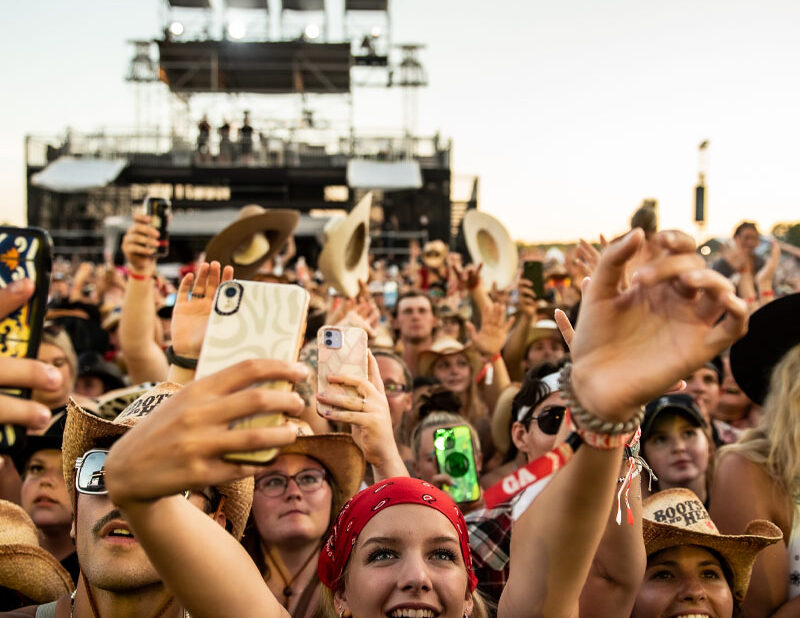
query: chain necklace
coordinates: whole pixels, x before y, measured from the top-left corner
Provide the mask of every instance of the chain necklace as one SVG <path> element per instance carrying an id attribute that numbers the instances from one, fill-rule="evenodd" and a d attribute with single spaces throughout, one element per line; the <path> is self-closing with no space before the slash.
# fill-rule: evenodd
<path id="1" fill-rule="evenodd" d="M 275 568 L 276 572 L 285 586 L 282 591 L 285 600 L 283 604 L 287 608 L 290 598 L 294 593 L 292 585 L 299 576 L 319 553 L 319 546 L 315 546 L 314 549 L 296 573 L 290 578 L 287 577 L 280 565 L 280 557 L 276 558 L 273 554 L 274 548 L 271 548 L 267 556 Z"/>

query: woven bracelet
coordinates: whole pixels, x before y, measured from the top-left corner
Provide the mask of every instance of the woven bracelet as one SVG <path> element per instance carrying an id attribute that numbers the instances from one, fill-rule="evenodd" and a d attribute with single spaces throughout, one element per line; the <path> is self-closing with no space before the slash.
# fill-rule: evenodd
<path id="1" fill-rule="evenodd" d="M 583 408 L 577 400 L 572 390 L 571 377 L 572 364 L 568 363 L 562 368 L 559 378 L 559 387 L 567 400 L 570 413 L 577 426 L 584 431 L 594 434 L 605 434 L 613 436 L 622 435 L 630 435 L 638 428 L 644 417 L 645 409 L 642 405 L 636 415 L 624 422 L 617 422 L 606 420 L 594 415 Z"/>

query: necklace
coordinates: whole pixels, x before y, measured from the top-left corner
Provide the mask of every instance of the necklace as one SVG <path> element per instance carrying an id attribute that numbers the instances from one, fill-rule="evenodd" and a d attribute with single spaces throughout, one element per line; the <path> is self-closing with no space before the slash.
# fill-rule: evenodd
<path id="1" fill-rule="evenodd" d="M 285 599 L 284 603 L 284 607 L 288 606 L 289 599 L 294 593 L 292 585 L 300 574 L 301 574 L 316 556 L 318 558 L 319 546 L 316 546 L 296 573 L 289 579 L 280 566 L 280 557 L 276 558 L 273 554 L 274 548 L 270 549 L 268 557 L 274 567 L 284 586 L 282 593 Z"/>

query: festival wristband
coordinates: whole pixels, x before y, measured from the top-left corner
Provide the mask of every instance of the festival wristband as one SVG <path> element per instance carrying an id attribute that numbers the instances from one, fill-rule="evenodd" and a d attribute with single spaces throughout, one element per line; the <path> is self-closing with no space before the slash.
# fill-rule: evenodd
<path id="1" fill-rule="evenodd" d="M 169 363 L 178 367 L 191 370 L 196 370 L 198 362 L 198 360 L 181 356 L 175 353 L 172 344 L 166 350 L 166 357 Z"/>

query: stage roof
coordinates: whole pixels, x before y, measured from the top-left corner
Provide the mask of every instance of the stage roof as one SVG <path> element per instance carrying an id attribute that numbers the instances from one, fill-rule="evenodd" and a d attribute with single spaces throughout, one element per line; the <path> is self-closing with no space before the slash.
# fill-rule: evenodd
<path id="1" fill-rule="evenodd" d="M 198 8 L 209 9 L 210 5 L 209 0 L 167 0 L 171 7 L 190 8 Z"/>
<path id="2" fill-rule="evenodd" d="M 309 43 L 301 41 L 285 42 L 248 42 L 214 41 L 179 42 L 158 40 L 160 56 L 159 78 L 175 92 L 187 93 L 202 92 L 304 93 L 347 93 L 350 89 L 351 48 L 349 43 Z"/>
<path id="3" fill-rule="evenodd" d="M 345 11 L 351 11 L 355 10 L 362 11 L 388 11 L 388 0 L 345 0 Z"/>
<path id="4" fill-rule="evenodd" d="M 226 4 L 228 8 L 239 9 L 252 9 L 269 11 L 268 0 L 226 0 Z"/>
<path id="5" fill-rule="evenodd" d="M 324 11 L 324 0 L 283 0 L 282 4 L 284 10 L 305 11 Z"/>

